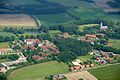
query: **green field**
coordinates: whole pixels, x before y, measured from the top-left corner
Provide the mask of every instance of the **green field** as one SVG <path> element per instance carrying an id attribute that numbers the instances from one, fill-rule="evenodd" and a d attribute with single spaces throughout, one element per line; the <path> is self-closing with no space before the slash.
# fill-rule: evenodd
<path id="1" fill-rule="evenodd" d="M 89 72 L 93 74 L 98 80 L 120 80 L 120 64 L 116 64 L 118 65 L 113 65 L 105 67 L 93 69 L 89 70 Z"/>
<path id="2" fill-rule="evenodd" d="M 61 13 L 59 14 L 49 14 L 39 15 L 35 15 L 38 19 L 38 21 L 39 19 L 41 23 L 46 25 L 47 24 L 48 25 L 57 24 L 69 22 L 76 20 L 74 19 L 66 14 L 67 13 Z"/>
<path id="3" fill-rule="evenodd" d="M 84 62 L 91 59 L 93 56 L 88 54 L 89 55 L 83 56 L 78 57 L 78 59 L 82 60 Z"/>
<path id="4" fill-rule="evenodd" d="M 100 26 L 98 25 L 100 24 L 87 24 L 83 25 L 80 25 L 79 27 L 79 31 L 83 32 L 84 29 L 90 27 Z"/>
<path id="5" fill-rule="evenodd" d="M 7 42 L 0 42 L 0 48 L 9 48 L 9 43 Z"/>
<path id="6" fill-rule="evenodd" d="M 120 40 L 114 39 L 109 39 L 109 43 L 110 43 L 113 45 L 111 46 L 117 49 L 120 49 Z"/>
<path id="7" fill-rule="evenodd" d="M 63 63 L 59 63 L 55 61 L 50 61 L 52 62 L 48 62 L 34 65 L 22 68 L 14 71 L 8 76 L 8 80 L 44 80 L 44 77 L 54 74 L 65 73 L 69 72 L 67 64 Z"/>
<path id="8" fill-rule="evenodd" d="M 6 32 L 0 32 L 0 36 L 5 36 L 3 37 L 8 36 L 16 36 L 12 33 Z"/>

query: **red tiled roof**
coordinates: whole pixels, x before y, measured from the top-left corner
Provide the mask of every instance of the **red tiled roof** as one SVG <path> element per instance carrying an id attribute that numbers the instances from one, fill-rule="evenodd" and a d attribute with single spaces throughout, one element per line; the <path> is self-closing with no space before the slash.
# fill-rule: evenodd
<path id="1" fill-rule="evenodd" d="M 85 35 L 88 37 L 96 38 L 96 35 L 88 34 Z"/>

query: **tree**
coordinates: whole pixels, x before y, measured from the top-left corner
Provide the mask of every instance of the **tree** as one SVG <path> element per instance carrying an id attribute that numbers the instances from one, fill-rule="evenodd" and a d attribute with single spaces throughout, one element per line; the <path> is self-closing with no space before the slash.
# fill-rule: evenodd
<path id="1" fill-rule="evenodd" d="M 7 80 L 7 76 L 4 74 L 0 74 L 0 80 Z"/>

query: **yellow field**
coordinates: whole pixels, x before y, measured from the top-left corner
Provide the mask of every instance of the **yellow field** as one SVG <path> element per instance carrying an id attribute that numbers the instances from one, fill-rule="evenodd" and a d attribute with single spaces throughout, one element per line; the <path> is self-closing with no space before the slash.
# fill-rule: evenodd
<path id="1" fill-rule="evenodd" d="M 21 27 L 26 28 L 37 28 L 37 25 L 35 20 L 31 17 L 27 15 L 23 14 L 0 14 L 0 28 L 8 27 L 19 28 L 23 28 Z"/>

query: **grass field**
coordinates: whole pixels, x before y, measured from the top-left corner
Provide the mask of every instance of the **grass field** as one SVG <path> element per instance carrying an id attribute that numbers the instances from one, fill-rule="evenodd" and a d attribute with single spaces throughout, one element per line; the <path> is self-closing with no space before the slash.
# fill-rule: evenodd
<path id="1" fill-rule="evenodd" d="M 44 77 L 54 74 L 65 73 L 69 72 L 67 64 L 61 63 L 59 63 L 55 61 L 50 61 L 52 62 L 48 62 L 34 65 L 22 68 L 14 71 L 8 76 L 8 80 L 44 80 Z"/>
<path id="2" fill-rule="evenodd" d="M 69 22 L 76 20 L 74 19 L 66 14 L 67 13 L 61 13 L 59 14 L 49 14 L 39 15 L 35 15 L 38 19 L 38 21 L 39 19 L 41 23 L 47 25 L 45 24 L 49 25 L 54 24 L 58 24 L 68 22 Z"/>
<path id="3" fill-rule="evenodd" d="M 78 59 L 82 60 L 84 62 L 91 59 L 93 56 L 88 54 L 89 55 L 83 56 L 78 57 Z"/>
<path id="4" fill-rule="evenodd" d="M 5 42 L 0 42 L 0 48 L 9 48 L 9 43 Z"/>
<path id="5" fill-rule="evenodd" d="M 120 64 L 116 64 L 118 65 L 113 65 L 105 67 L 93 69 L 89 70 L 89 72 L 93 74 L 98 80 L 120 80 L 120 75 L 119 77 L 120 71 Z"/>
<path id="6" fill-rule="evenodd" d="M 112 47 L 119 49 L 120 49 L 120 40 L 114 39 L 109 39 L 109 43 L 113 44 L 112 45 Z"/>
<path id="7" fill-rule="evenodd" d="M 11 14 L 0 14 L 0 28 L 10 27 L 17 28 L 37 28 L 37 25 L 34 19 L 31 17 L 27 15 L 23 14 L 13 14 L 15 15 Z"/>
<path id="8" fill-rule="evenodd" d="M 100 26 L 98 25 L 100 24 L 88 24 L 84 25 L 80 25 L 79 28 L 79 29 L 82 33 L 84 29 L 88 27 Z"/>

